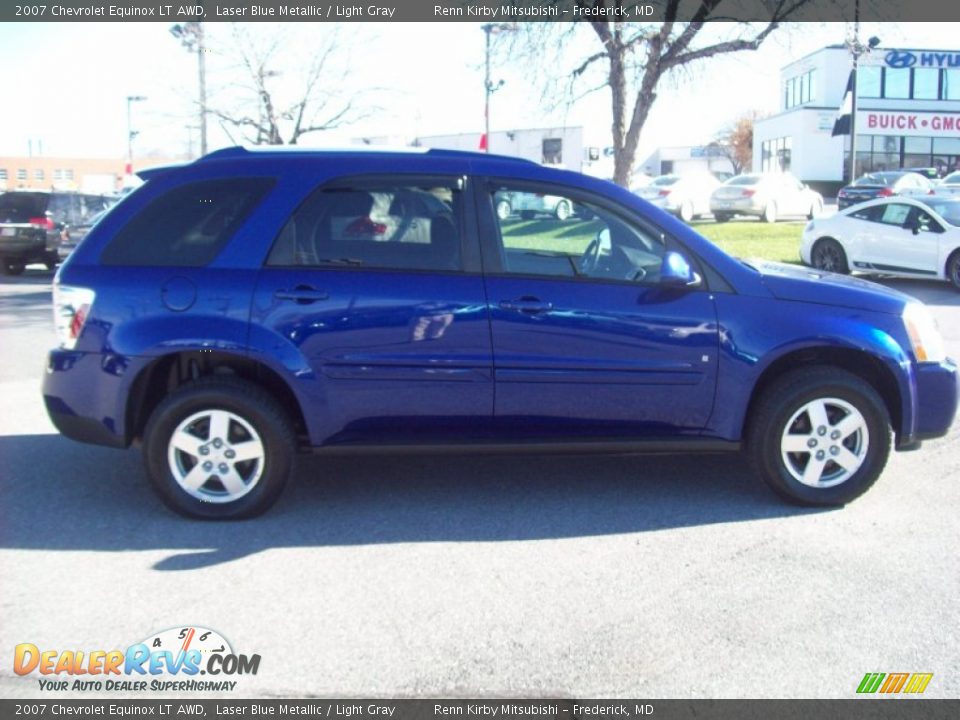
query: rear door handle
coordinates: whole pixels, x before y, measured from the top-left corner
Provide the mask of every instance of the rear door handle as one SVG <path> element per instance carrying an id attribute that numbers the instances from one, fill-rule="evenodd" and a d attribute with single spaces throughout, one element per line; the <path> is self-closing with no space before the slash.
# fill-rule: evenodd
<path id="1" fill-rule="evenodd" d="M 291 300 L 301 304 L 307 304 L 328 299 L 330 294 L 308 285 L 299 285 L 291 290 L 277 290 L 274 294 L 275 298 L 281 300 Z"/>
<path id="2" fill-rule="evenodd" d="M 507 301 L 502 301 L 498 304 L 501 309 L 519 312 L 527 314 L 537 314 L 551 311 L 553 308 L 553 304 L 548 302 L 544 302 L 537 298 L 526 296 L 515 300 Z"/>

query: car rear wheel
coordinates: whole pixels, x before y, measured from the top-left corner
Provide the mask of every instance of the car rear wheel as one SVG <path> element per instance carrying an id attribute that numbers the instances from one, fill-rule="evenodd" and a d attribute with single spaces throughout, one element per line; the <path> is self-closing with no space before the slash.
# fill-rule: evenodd
<path id="1" fill-rule="evenodd" d="M 2 267 L 5 275 L 16 276 L 23 274 L 25 270 L 25 264 L 20 261 L 7 260 L 3 262 Z"/>
<path id="2" fill-rule="evenodd" d="M 714 213 L 714 218 L 717 223 L 724 223 L 730 221 L 732 216 L 727 214 L 719 213 Z"/>
<path id="3" fill-rule="evenodd" d="M 500 200 L 496 205 L 496 213 L 499 219 L 506 220 L 512 214 L 512 210 L 511 206 L 509 202 L 505 200 Z"/>
<path id="4" fill-rule="evenodd" d="M 678 212 L 678 216 L 684 223 L 690 223 L 694 217 L 694 209 L 691 201 L 686 200 L 681 203 Z"/>
<path id="5" fill-rule="evenodd" d="M 956 290 L 960 290 L 960 250 L 957 250 L 949 257 L 946 266 L 946 274 L 948 279 Z"/>
<path id="6" fill-rule="evenodd" d="M 277 401 L 260 387 L 231 377 L 209 377 L 184 385 L 162 401 L 151 415 L 144 434 L 144 458 L 151 484 L 167 506 L 185 516 L 204 519 L 237 519 L 255 517 L 270 508 L 278 498 L 289 477 L 294 449 L 294 434 L 289 418 Z"/>
<path id="7" fill-rule="evenodd" d="M 846 504 L 867 491 L 877 479 L 885 466 L 891 448 L 891 429 L 886 407 L 874 388 L 855 375 L 836 367 L 815 366 L 794 370 L 773 382 L 754 405 L 747 438 L 747 449 L 755 471 L 775 493 L 792 503 L 811 506 L 829 506 Z"/>
<path id="8" fill-rule="evenodd" d="M 572 213 L 570 203 L 564 200 L 558 203 L 555 209 L 554 213 L 557 220 L 563 221 L 570 217 Z"/>
<path id="9" fill-rule="evenodd" d="M 822 238 L 816 242 L 811 251 L 811 262 L 814 268 L 824 271 L 845 274 L 849 274 L 849 266 L 845 252 L 840 244 L 832 238 Z"/>
<path id="10" fill-rule="evenodd" d="M 777 208 L 775 202 L 769 202 L 764 208 L 762 218 L 766 223 L 775 223 L 777 220 Z"/>

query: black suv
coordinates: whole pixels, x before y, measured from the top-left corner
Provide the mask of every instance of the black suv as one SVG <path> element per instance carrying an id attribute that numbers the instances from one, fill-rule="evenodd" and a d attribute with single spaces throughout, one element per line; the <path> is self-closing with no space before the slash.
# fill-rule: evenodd
<path id="1" fill-rule="evenodd" d="M 11 191 L 0 194 L 0 270 L 7 275 L 20 275 L 27 264 L 42 263 L 53 270 L 59 261 L 58 249 L 62 234 L 72 227 L 83 225 L 88 219 L 115 203 L 116 199 L 110 196 L 54 191 Z"/>

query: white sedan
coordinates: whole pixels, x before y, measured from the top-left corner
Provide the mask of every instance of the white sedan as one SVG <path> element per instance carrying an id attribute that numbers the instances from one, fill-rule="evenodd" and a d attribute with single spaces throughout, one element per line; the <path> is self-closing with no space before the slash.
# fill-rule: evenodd
<path id="1" fill-rule="evenodd" d="M 921 200 L 903 197 L 889 197 L 855 205 L 826 218 L 813 219 L 803 230 L 800 252 L 802 262 L 821 270 L 842 273 L 853 271 L 916 278 L 948 280 L 960 291 L 960 200 L 943 197 L 929 196 Z"/>

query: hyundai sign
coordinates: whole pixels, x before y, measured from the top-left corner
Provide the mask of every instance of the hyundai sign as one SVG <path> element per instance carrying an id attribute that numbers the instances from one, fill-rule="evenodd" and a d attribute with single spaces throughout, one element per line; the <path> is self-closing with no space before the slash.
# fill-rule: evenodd
<path id="1" fill-rule="evenodd" d="M 870 56 L 865 64 L 881 64 L 893 69 L 906 69 L 915 67 L 926 68 L 960 68 L 960 52 L 890 49 L 885 52 L 881 50 Z"/>

